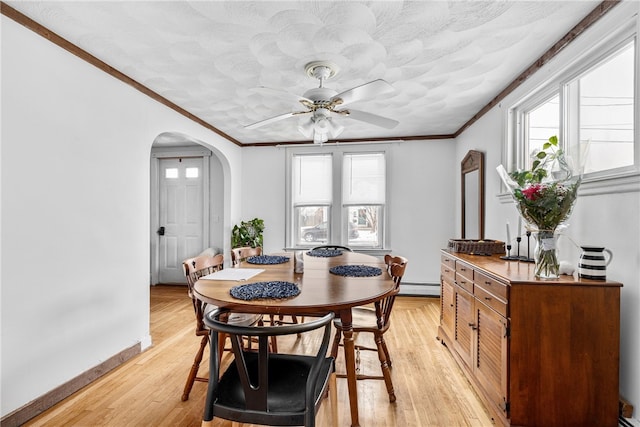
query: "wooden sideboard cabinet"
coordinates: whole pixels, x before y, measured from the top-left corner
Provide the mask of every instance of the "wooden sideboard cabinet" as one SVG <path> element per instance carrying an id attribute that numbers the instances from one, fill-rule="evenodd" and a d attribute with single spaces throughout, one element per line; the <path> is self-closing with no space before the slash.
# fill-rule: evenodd
<path id="1" fill-rule="evenodd" d="M 562 276 L 557 280 L 536 280 L 533 273 L 533 264 L 502 260 L 497 256 L 476 256 L 441 250 L 441 313 L 438 339 L 447 346 L 471 382 L 497 424 L 507 426 L 571 427 L 616 427 L 618 422 L 619 380 L 620 283 L 608 281 L 577 280 L 572 276 Z"/>

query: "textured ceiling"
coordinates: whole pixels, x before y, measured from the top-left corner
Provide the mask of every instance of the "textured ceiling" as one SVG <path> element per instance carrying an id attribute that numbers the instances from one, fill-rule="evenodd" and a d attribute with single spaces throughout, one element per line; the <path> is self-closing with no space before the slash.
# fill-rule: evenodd
<path id="1" fill-rule="evenodd" d="M 390 130 L 347 118 L 337 118 L 345 127 L 340 140 L 453 134 L 596 6 L 598 1 L 372 1 L 368 2 L 340 1 L 140 1 L 86 1 L 26 2 L 8 1 L 10 6 L 242 143 L 306 141 L 297 130 L 297 118 L 290 118 L 250 131 L 242 126 L 277 115 L 302 109 L 299 103 L 252 90 L 260 85 L 301 95 L 319 82 L 305 74 L 304 64 L 317 60 L 331 60 L 340 67 L 339 73 L 324 85 L 340 92 L 375 79 L 384 79 L 394 86 L 396 92 L 353 103 L 351 107 L 398 120 L 400 125 Z"/>

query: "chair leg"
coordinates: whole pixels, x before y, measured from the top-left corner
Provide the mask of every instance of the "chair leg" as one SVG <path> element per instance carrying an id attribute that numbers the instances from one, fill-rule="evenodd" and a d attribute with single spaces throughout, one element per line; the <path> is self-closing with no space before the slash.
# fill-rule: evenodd
<path id="1" fill-rule="evenodd" d="M 384 339 L 384 336 L 381 337 L 381 342 L 383 350 L 384 351 L 388 366 L 391 368 L 392 366 L 392 361 L 387 347 L 386 342 Z"/>
<path id="2" fill-rule="evenodd" d="M 396 398 L 391 378 L 391 374 L 384 349 L 385 344 L 382 335 L 376 335 L 375 340 L 377 346 L 379 358 L 383 376 L 389 396 L 389 399 L 392 403 L 396 401 Z"/>
<path id="3" fill-rule="evenodd" d="M 218 338 L 218 362 L 220 363 L 222 359 L 224 350 L 225 350 L 225 346 L 227 335 L 228 334 L 223 333 L 219 333 Z"/>
<path id="4" fill-rule="evenodd" d="M 337 390 L 336 375 L 335 371 L 329 376 L 329 395 L 331 407 L 332 425 L 334 427 L 338 427 L 338 407 Z"/>
<path id="5" fill-rule="evenodd" d="M 340 329 L 336 329 L 336 331 L 330 354 L 334 359 L 337 358 L 339 343 L 340 345 L 341 335 L 341 331 Z"/>
<path id="6" fill-rule="evenodd" d="M 210 338 L 206 335 L 201 339 L 200 347 L 197 353 L 195 358 L 185 385 L 182 397 L 182 401 L 187 401 L 189 397 L 190 392 L 196 379 L 200 364 L 202 360 L 204 351 L 208 343 L 208 338 Z"/>

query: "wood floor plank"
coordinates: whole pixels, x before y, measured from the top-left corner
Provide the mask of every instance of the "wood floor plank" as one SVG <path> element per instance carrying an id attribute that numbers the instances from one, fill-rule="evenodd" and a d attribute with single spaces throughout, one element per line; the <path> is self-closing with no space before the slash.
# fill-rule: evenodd
<path id="1" fill-rule="evenodd" d="M 187 403 L 181 401 L 182 390 L 200 340 L 194 335 L 195 325 L 191 302 L 182 286 L 153 286 L 151 290 L 150 328 L 153 341 L 152 347 L 25 424 L 25 426 L 152 426 L 183 427 L 200 426 L 206 391 L 206 383 L 196 382 Z M 397 401 L 391 404 L 383 381 L 372 380 L 358 381 L 360 420 L 362 426 L 471 427 L 492 427 L 492 421 L 447 349 L 436 338 L 440 307 L 439 298 L 401 297 L 396 299 L 391 328 L 386 337 L 392 360 L 392 375 Z M 349 426 L 350 420 L 346 380 L 338 378 L 339 425 Z M 318 338 L 317 334 L 296 339 L 278 341 L 279 348 L 295 349 L 300 352 L 306 352 Z M 378 375 L 380 370 L 376 352 L 361 351 L 361 370 L 368 374 Z M 331 425 L 330 401 L 323 402 L 316 424 L 322 427 Z M 199 375 L 206 376 L 209 358 L 205 355 Z M 213 427 L 231 427 L 231 422 L 215 419 Z M 343 359 L 340 355 L 335 365 L 344 372 Z M 229 363 L 231 357 L 225 357 L 222 363 Z"/>

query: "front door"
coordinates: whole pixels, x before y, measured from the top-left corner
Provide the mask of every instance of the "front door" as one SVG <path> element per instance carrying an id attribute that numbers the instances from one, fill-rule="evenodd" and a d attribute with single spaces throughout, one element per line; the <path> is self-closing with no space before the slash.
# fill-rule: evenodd
<path id="1" fill-rule="evenodd" d="M 203 157 L 196 158 L 160 159 L 159 164 L 159 236 L 159 260 L 158 283 L 186 283 L 181 263 L 184 259 L 198 255 L 204 249 L 203 202 Z"/>

